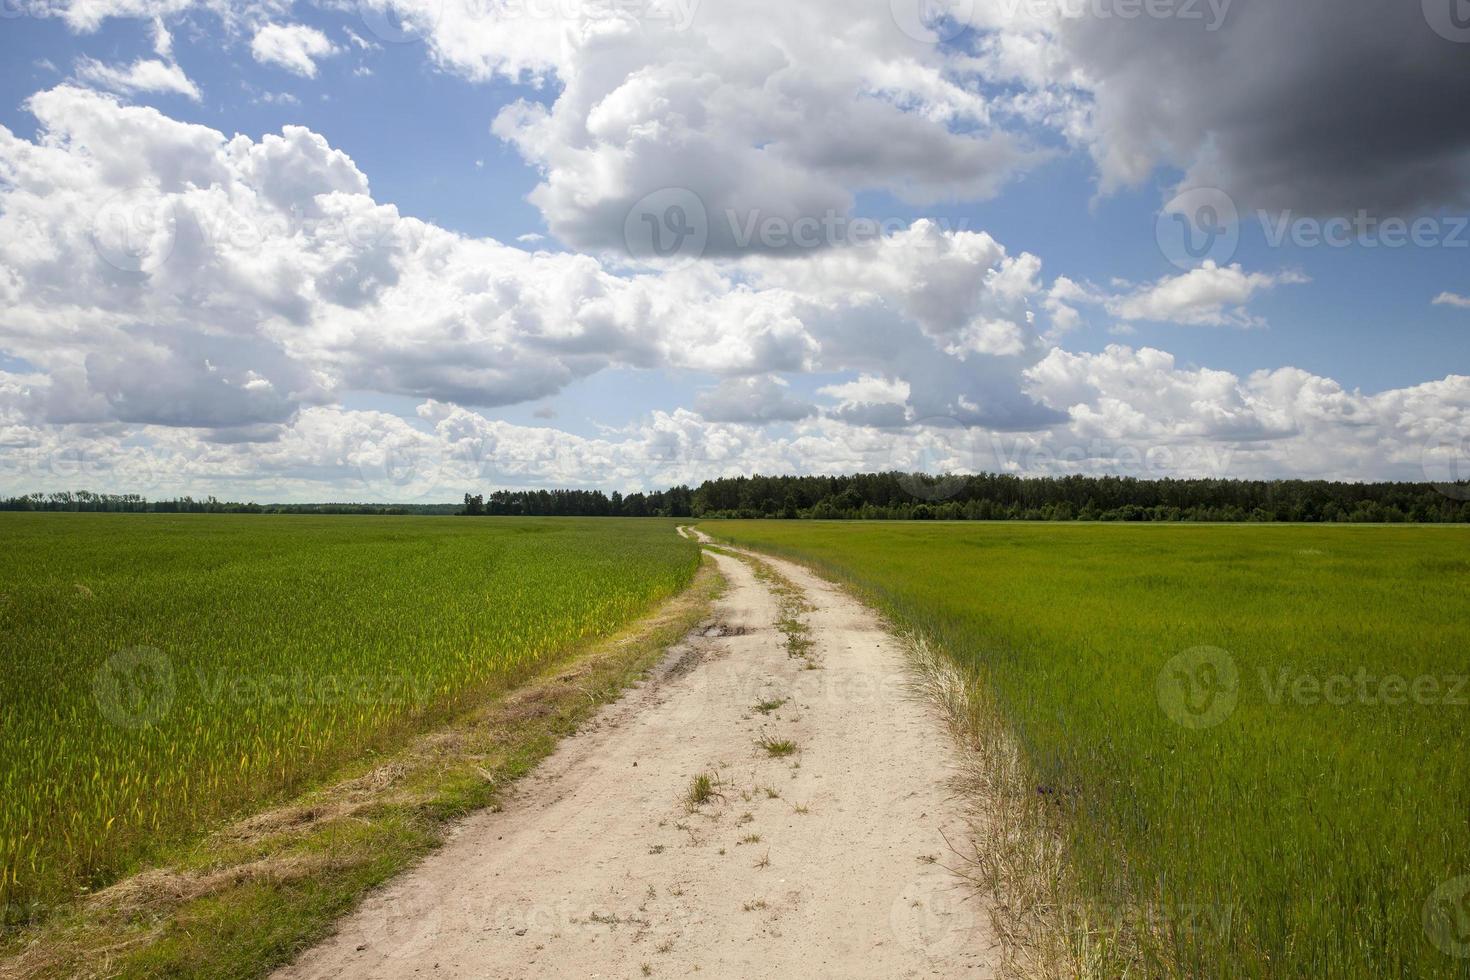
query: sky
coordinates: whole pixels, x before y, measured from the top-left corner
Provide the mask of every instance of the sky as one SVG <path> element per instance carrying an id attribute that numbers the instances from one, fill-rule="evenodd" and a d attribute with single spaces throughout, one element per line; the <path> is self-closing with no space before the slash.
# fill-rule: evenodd
<path id="1" fill-rule="evenodd" d="M 908 470 L 1175 477 L 1445 481 L 1470 478 L 1470 20 L 1462 0 L 806 0 L 0 0 L 0 494 L 77 489 L 270 501 L 445 501 L 499 487 L 576 486 L 628 491 L 741 474 Z"/>

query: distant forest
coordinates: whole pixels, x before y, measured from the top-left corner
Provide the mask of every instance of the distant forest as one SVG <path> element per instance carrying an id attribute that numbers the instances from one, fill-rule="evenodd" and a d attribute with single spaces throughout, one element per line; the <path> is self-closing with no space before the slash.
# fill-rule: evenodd
<path id="1" fill-rule="evenodd" d="M 891 472 L 848 476 L 722 478 L 656 492 L 608 495 L 598 490 L 500 490 L 485 494 L 464 494 L 463 504 L 263 504 L 220 501 L 213 497 L 150 501 L 139 495 L 78 492 L 40 493 L 0 499 L 0 510 L 92 512 L 526 516 L 685 517 L 704 518 L 1230 522 L 1470 523 L 1470 483 L 1350 483 L 1319 481 L 1145 480 L 1122 477 L 1018 477 L 988 474 L 943 477 Z"/>
<path id="2" fill-rule="evenodd" d="M 756 476 L 708 480 L 695 489 L 682 486 L 656 493 L 614 494 L 581 490 L 494 491 L 487 496 L 465 494 L 464 515 L 591 516 L 659 516 L 711 518 L 986 520 L 1428 523 L 1470 522 L 1470 484 L 1386 483 L 1366 484 L 1317 481 L 1165 480 L 1083 476 L 1028 478 L 988 474 L 940 477 L 888 472 L 848 476 L 784 477 Z"/>
<path id="3" fill-rule="evenodd" d="M 142 495 L 96 493 L 85 491 L 38 493 L 0 499 L 0 511 L 102 512 L 111 513 L 217 513 L 394 515 L 427 514 L 450 515 L 463 512 L 461 504 L 373 504 L 351 503 L 264 504 L 221 501 L 212 496 L 202 498 L 184 497 L 151 501 Z"/>

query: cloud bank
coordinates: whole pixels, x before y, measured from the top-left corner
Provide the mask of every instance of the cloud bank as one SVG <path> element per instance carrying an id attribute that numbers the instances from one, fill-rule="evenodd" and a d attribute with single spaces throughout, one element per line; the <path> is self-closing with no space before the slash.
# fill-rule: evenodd
<path id="1" fill-rule="evenodd" d="M 96 487 L 305 499 L 360 487 L 362 499 L 444 498 L 490 481 L 640 487 L 745 471 L 824 472 L 923 465 L 1022 472 L 1142 470 L 1143 475 L 1424 476 L 1423 448 L 1445 432 L 1470 433 L 1470 378 L 1460 376 L 1369 396 L 1293 368 L 1237 376 L 1177 364 L 1163 351 L 1115 346 L 1095 354 L 1067 352 L 1039 333 L 1038 321 L 1099 297 L 1061 276 L 1048 282 L 1039 256 L 1011 252 L 985 232 L 949 231 L 924 220 L 860 245 L 836 245 L 795 260 L 762 253 L 665 272 L 620 269 L 588 255 L 539 252 L 449 232 L 374 199 L 368 179 L 348 156 L 301 126 L 255 139 L 189 124 L 89 89 L 64 84 L 30 99 L 40 130 L 32 141 L 0 128 L 0 346 L 17 364 L 0 374 L 0 427 L 10 491 L 80 481 Z M 544 398 L 608 368 L 696 372 L 716 379 L 688 408 L 656 413 L 596 437 L 491 419 L 487 409 Z M 1230 320 L 1258 291 L 1293 282 L 1291 275 L 1213 266 L 1099 300 L 1114 315 L 1206 323 Z M 342 406 L 348 392 L 415 398 L 415 418 Z M 786 377 L 810 373 L 836 377 L 809 397 L 795 395 Z"/>

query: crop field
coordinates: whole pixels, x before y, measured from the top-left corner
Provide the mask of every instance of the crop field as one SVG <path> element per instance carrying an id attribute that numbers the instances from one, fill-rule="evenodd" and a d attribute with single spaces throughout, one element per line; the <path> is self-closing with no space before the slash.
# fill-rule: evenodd
<path id="1" fill-rule="evenodd" d="M 724 521 L 701 525 L 716 538 L 795 558 L 852 584 L 900 624 L 925 633 L 982 685 L 1023 752 L 1038 787 L 1061 811 L 1059 826 L 1079 891 L 1093 907 L 1138 922 L 1145 974 L 1202 977 L 1470 977 L 1470 685 L 1470 529 L 1378 527 L 1227 527 Z"/>
<path id="2" fill-rule="evenodd" d="M 470 520 L 411 518 L 3 514 L 0 522 L 0 807 L 0 900 L 8 924 L 33 919 L 49 905 L 128 873 L 166 845 L 321 777 L 345 762 L 393 743 L 480 698 L 507 689 L 568 652 L 623 625 L 688 584 L 698 565 L 698 549 L 661 520 Z"/>

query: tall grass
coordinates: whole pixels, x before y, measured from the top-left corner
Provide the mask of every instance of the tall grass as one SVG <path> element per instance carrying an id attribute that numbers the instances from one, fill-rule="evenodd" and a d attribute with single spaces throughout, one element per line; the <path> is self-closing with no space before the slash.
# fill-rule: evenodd
<path id="1" fill-rule="evenodd" d="M 1039 793 L 1057 805 L 1072 872 L 1096 914 L 1059 918 L 1095 925 L 1111 916 L 1130 932 L 1129 973 L 1154 977 L 1470 977 L 1470 844 L 1470 531 L 1461 528 L 1096 526 L 775 522 L 718 522 L 703 527 L 719 538 L 803 559 L 856 586 L 901 622 L 937 643 L 984 688 L 1029 762 Z"/>
<path id="2" fill-rule="evenodd" d="M 698 564 L 697 548 L 662 521 L 130 515 L 3 515 L 0 523 L 0 835 L 0 898 L 8 923 L 37 918 L 47 905 L 116 879 L 165 845 L 206 828 L 211 822 L 294 789 L 346 761 L 520 680 L 572 648 L 610 632 L 688 583 Z"/>

